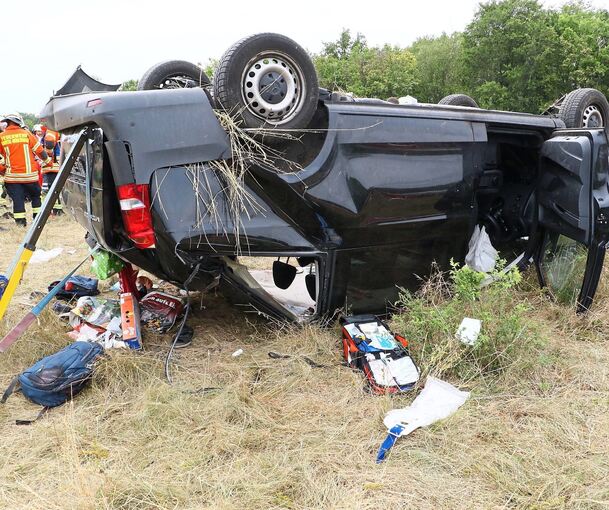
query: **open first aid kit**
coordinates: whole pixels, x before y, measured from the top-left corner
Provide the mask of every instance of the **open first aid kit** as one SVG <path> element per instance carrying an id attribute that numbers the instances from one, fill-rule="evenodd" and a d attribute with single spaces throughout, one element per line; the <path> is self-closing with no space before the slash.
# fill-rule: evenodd
<path id="1" fill-rule="evenodd" d="M 352 368 L 362 370 L 372 391 L 377 394 L 392 393 L 410 390 L 419 379 L 419 370 L 410 355 L 408 348 L 408 341 L 398 334 L 394 334 L 384 322 L 374 315 L 359 315 L 341 318 L 343 354 L 346 362 Z"/>

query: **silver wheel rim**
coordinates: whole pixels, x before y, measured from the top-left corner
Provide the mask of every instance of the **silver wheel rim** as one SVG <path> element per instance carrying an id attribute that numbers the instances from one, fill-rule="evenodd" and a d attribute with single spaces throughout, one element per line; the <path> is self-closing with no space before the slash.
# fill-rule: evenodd
<path id="1" fill-rule="evenodd" d="M 286 55 L 274 52 L 258 55 L 248 63 L 242 76 L 241 85 L 242 98 L 246 109 L 257 118 L 274 125 L 280 125 L 288 122 L 303 108 L 303 99 L 306 95 L 302 71 L 298 65 Z"/>
<path id="2" fill-rule="evenodd" d="M 582 123 L 583 127 L 590 128 L 597 128 L 604 127 L 604 120 L 601 112 L 597 105 L 592 104 L 588 106 L 584 111 L 582 118 Z"/>

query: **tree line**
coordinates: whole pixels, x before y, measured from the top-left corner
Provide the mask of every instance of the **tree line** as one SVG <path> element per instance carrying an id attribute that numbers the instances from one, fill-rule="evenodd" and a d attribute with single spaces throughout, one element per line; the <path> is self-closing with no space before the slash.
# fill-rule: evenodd
<path id="1" fill-rule="evenodd" d="M 325 43 L 321 52 L 313 56 L 321 87 L 349 91 L 360 97 L 381 97 L 412 95 L 420 101 L 434 103 L 451 93 L 464 93 L 473 97 L 481 107 L 539 113 L 564 94 L 578 87 L 595 87 L 607 95 L 609 91 L 609 11 L 593 8 L 582 2 L 569 3 L 558 10 L 545 8 L 536 0 L 495 0 L 480 6 L 474 17 L 463 32 L 420 38 L 407 48 L 387 45 L 372 47 L 368 45 L 365 36 L 344 30 L 336 41 Z"/>
<path id="2" fill-rule="evenodd" d="M 564 94 L 579 87 L 593 87 L 609 96 L 609 10 L 596 9 L 580 0 L 568 3 L 559 9 L 546 8 L 537 0 L 492 0 L 480 5 L 472 20 L 462 32 L 420 38 L 408 47 L 386 45 L 370 46 L 363 34 L 344 29 L 336 41 L 324 43 L 321 52 L 312 55 L 321 86 L 328 89 L 349 92 L 358 97 L 388 98 L 412 95 L 422 102 L 436 103 L 444 96 L 455 93 L 467 93 L 483 108 L 540 113 Z M 218 62 L 212 58 L 204 68 L 210 79 Z M 122 90 L 137 90 L 137 80 L 129 80 L 123 84 Z"/>

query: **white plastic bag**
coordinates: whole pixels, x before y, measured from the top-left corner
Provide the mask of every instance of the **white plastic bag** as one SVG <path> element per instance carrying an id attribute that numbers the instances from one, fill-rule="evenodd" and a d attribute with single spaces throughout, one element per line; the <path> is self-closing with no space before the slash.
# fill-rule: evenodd
<path id="1" fill-rule="evenodd" d="M 465 258 L 465 262 L 472 270 L 488 273 L 494 269 L 498 254 L 497 250 L 493 247 L 489 237 L 485 230 L 485 227 L 476 226 L 473 234 L 469 242 L 469 250 Z"/>
<path id="2" fill-rule="evenodd" d="M 42 249 L 37 249 L 32 256 L 29 263 L 45 263 L 60 255 L 63 251 L 63 248 L 59 247 L 46 251 Z"/>
<path id="3" fill-rule="evenodd" d="M 450 384 L 428 375 L 425 387 L 408 408 L 389 410 L 383 422 L 389 431 L 396 425 L 405 425 L 399 436 L 401 437 L 409 434 L 417 428 L 427 426 L 452 414 L 469 398 L 469 392 L 462 391 Z"/>
<path id="4" fill-rule="evenodd" d="M 473 318 L 465 317 L 462 321 L 456 333 L 456 338 L 463 343 L 472 347 L 476 342 L 481 331 L 481 320 Z"/>
<path id="5" fill-rule="evenodd" d="M 402 105 L 417 104 L 418 100 L 412 96 L 408 95 L 407 96 L 403 96 L 399 98 L 398 99 L 398 104 Z"/>

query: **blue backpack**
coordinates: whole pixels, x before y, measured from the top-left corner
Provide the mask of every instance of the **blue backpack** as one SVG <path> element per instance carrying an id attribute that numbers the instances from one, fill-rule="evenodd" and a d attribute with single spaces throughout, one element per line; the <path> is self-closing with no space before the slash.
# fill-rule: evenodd
<path id="1" fill-rule="evenodd" d="M 17 420 L 16 424 L 29 424 L 41 417 L 49 408 L 58 406 L 69 400 L 82 390 L 92 376 L 94 363 L 103 352 L 103 347 L 96 343 L 78 341 L 69 345 L 60 351 L 42 359 L 16 377 L 9 385 L 0 402 L 4 403 L 13 392 L 19 390 L 31 401 L 40 405 L 44 406 L 35 420 Z"/>

